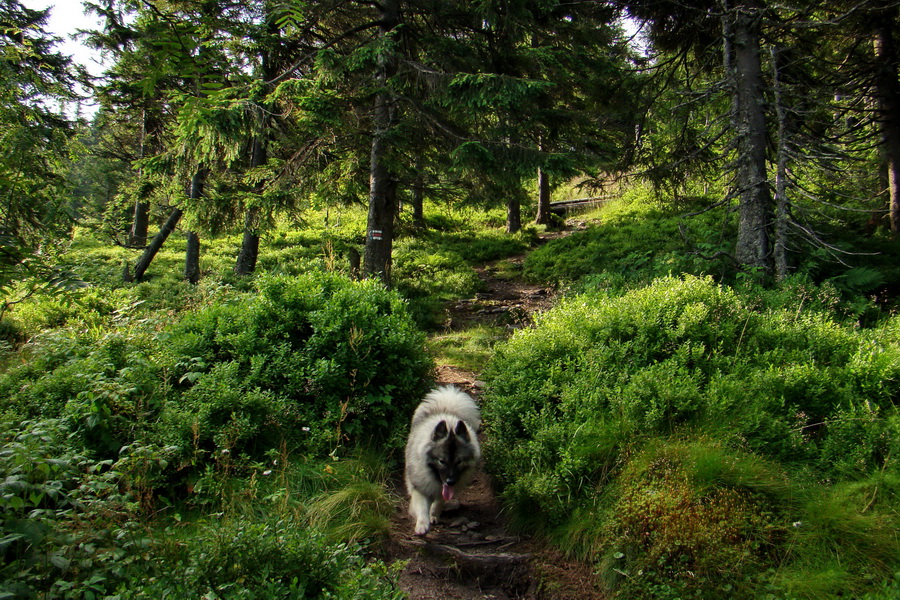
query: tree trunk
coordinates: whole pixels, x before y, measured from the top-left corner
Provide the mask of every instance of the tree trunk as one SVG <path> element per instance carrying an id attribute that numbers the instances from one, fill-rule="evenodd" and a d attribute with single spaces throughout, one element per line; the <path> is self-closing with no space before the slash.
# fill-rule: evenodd
<path id="1" fill-rule="evenodd" d="M 889 198 L 889 209 L 891 232 L 895 237 L 900 231 L 900 113 L 900 82 L 898 82 L 898 59 L 892 31 L 896 20 L 897 12 L 896 4 L 880 10 L 874 28 L 875 32 L 874 49 L 876 61 L 876 91 L 878 98 L 878 120 L 883 150 L 887 165 L 887 175 Z"/>
<path id="2" fill-rule="evenodd" d="M 252 207 L 246 210 L 245 217 L 244 228 L 241 248 L 235 264 L 234 273 L 240 276 L 245 276 L 254 273 L 258 257 L 260 240 L 258 223 L 259 219 L 259 207 Z"/>
<path id="3" fill-rule="evenodd" d="M 129 245 L 139 247 L 147 245 L 147 239 L 149 223 L 149 203 L 139 198 L 135 203 L 132 225 L 129 234 Z"/>
<path id="4" fill-rule="evenodd" d="M 425 230 L 427 226 L 424 217 L 424 210 L 423 206 L 424 196 L 424 177 L 419 173 L 413 182 L 411 198 L 413 227 L 417 230 Z"/>
<path id="5" fill-rule="evenodd" d="M 200 240 L 199 236 L 196 232 L 190 231 L 186 235 L 187 239 L 185 259 L 185 264 L 184 279 L 192 284 L 196 284 L 200 278 Z"/>
<path id="6" fill-rule="evenodd" d="M 397 182 L 391 177 L 387 168 L 384 164 L 385 142 L 378 136 L 373 141 L 371 154 L 369 207 L 363 269 L 365 277 L 378 277 L 390 288 L 390 272 L 396 199 Z"/>
<path id="7" fill-rule="evenodd" d="M 789 275 L 788 242 L 789 217 L 790 205 L 787 196 L 788 181 L 787 176 L 787 140 L 789 133 L 788 120 L 781 86 L 779 56 L 778 51 L 774 46 L 771 50 L 772 59 L 774 100 L 777 119 L 777 163 L 775 187 L 775 236 L 773 252 L 776 281 L 782 281 Z"/>
<path id="8" fill-rule="evenodd" d="M 132 224 L 128 238 L 129 245 L 141 247 L 146 245 L 149 223 L 149 213 L 150 205 L 143 197 L 139 197 L 135 202 Z M 139 152 L 139 156 L 141 159 L 145 158 L 147 143 L 149 118 L 145 108 L 142 112 L 142 125 Z M 142 196 L 146 195 L 144 187 L 142 184 L 139 195 Z M 140 179 L 143 175 L 143 168 L 138 175 Z"/>
<path id="9" fill-rule="evenodd" d="M 360 263 L 361 261 L 359 251 L 355 248 L 351 247 L 348 251 L 348 258 L 350 270 L 350 278 L 355 281 L 359 280 L 360 272 Z"/>
<path id="10" fill-rule="evenodd" d="M 200 276 L 200 246 L 199 235 L 195 232 L 191 231 L 187 233 L 187 245 L 186 249 L 184 279 L 192 283 L 198 283 Z M 203 197 L 204 191 L 205 177 L 206 173 L 202 167 L 199 167 L 193 176 L 190 183 L 189 196 L 192 205 L 195 205 L 197 200 Z"/>
<path id="11" fill-rule="evenodd" d="M 521 206 L 520 199 L 517 193 L 513 192 L 512 191 L 507 202 L 507 211 L 506 232 L 511 234 L 518 233 L 521 229 Z"/>
<path id="12" fill-rule="evenodd" d="M 161 248 L 168 237 L 174 230 L 183 214 L 182 209 L 174 208 L 166 222 L 144 251 L 136 264 L 133 277 L 135 281 L 141 281 L 147 269 L 155 256 Z"/>
<path id="13" fill-rule="evenodd" d="M 772 201 L 767 179 L 766 160 L 766 123 L 764 111 L 764 87 L 761 64 L 760 46 L 762 9 L 754 0 L 737 2 L 735 8 L 724 17 L 733 19 L 733 66 L 736 133 L 738 137 L 737 180 L 739 203 L 739 227 L 736 251 L 737 261 L 748 267 L 761 269 L 765 273 L 771 273 L 770 231 L 771 227 Z"/>
<path id="14" fill-rule="evenodd" d="M 245 276 L 254 273 L 259 253 L 260 236 L 259 231 L 260 210 L 258 206 L 251 206 L 246 210 L 243 236 L 241 248 L 233 271 L 240 276 Z M 267 160 L 267 150 L 265 142 L 261 135 L 254 137 L 251 147 L 251 156 L 250 165 L 251 169 L 263 166 Z M 265 185 L 261 182 L 256 189 L 257 194 L 261 194 Z"/>
<path id="15" fill-rule="evenodd" d="M 550 183 L 549 176 L 544 170 L 539 168 L 538 171 L 538 196 L 537 211 L 535 220 L 535 224 L 542 225 L 549 225 L 552 221 L 552 215 L 550 209 L 550 201 L 551 197 L 550 190 Z"/>
<path id="16" fill-rule="evenodd" d="M 393 236 L 393 227 L 396 208 L 396 180 L 388 166 L 388 146 L 386 138 L 394 122 L 394 97 L 387 89 L 389 79 L 396 69 L 396 59 L 390 56 L 382 56 L 379 61 L 379 71 L 377 75 L 377 87 L 381 90 L 376 95 L 373 116 L 373 130 L 370 157 L 370 176 L 369 207 L 363 269 L 365 277 L 379 277 L 386 285 L 390 287 L 390 270 Z M 379 22 L 380 35 L 385 38 L 399 23 L 399 0 L 385 0 L 381 5 L 381 18 Z"/>

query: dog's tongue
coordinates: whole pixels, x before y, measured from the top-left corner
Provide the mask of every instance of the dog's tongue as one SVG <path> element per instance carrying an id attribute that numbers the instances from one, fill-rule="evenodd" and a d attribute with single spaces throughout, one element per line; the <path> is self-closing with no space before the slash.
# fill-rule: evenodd
<path id="1" fill-rule="evenodd" d="M 448 501 L 452 499 L 454 494 L 454 490 L 452 486 L 444 484 L 442 490 L 442 496 L 444 501 Z"/>

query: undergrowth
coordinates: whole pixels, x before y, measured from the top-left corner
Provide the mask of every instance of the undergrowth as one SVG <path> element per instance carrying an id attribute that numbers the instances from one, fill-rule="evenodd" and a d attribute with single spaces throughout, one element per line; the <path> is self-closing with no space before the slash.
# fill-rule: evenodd
<path id="1" fill-rule="evenodd" d="M 521 254 L 536 244 L 533 228 L 513 237 L 502 233 L 504 211 L 427 207 L 428 233 L 415 232 L 405 211 L 400 217 L 393 264 L 394 291 L 350 280 L 350 257 L 364 245 L 364 210 L 315 211 L 264 235 L 256 276 L 238 278 L 232 271 L 241 237 L 232 233 L 204 240 L 199 284 L 182 282 L 184 239 L 172 235 L 140 284 L 122 282 L 123 267 L 137 255 L 79 230 L 65 265 L 90 285 L 75 295 L 29 298 L 3 315 L 0 350 L 0 597 L 89 598 L 399 598 L 398 569 L 378 559 L 397 500 L 389 491 L 410 410 L 430 382 L 432 357 L 478 371 L 490 356 L 484 406 L 487 460 L 515 525 L 541 533 L 578 558 L 591 562 L 610 596 L 626 598 L 895 598 L 900 590 L 897 528 L 900 352 L 897 318 L 884 319 L 868 297 L 890 272 L 882 260 L 875 271 L 829 269 L 816 253 L 785 283 L 764 291 L 724 262 L 733 225 L 711 212 L 680 219 L 705 203 L 699 197 L 665 208 L 636 188 L 595 215 L 602 224 L 546 244 L 529 255 L 522 270 L 527 278 L 561 285 L 570 295 L 505 344 L 506 333 L 487 327 L 431 336 L 427 350 L 423 331 L 443 325 L 445 302 L 471 297 L 480 289 L 473 265 Z"/>
<path id="2" fill-rule="evenodd" d="M 530 281 L 568 286 L 575 284 L 581 287 L 620 287 L 624 285 L 641 285 L 657 277 L 681 273 L 710 274 L 722 279 L 734 273 L 733 265 L 723 253 L 728 251 L 734 228 L 716 212 L 706 212 L 691 218 L 681 217 L 704 206 L 704 199 L 685 200 L 676 207 L 666 207 L 648 198 L 648 190 L 635 186 L 619 198 L 584 218 L 601 223 L 548 242 L 527 255 L 524 265 L 524 277 Z"/>
<path id="3" fill-rule="evenodd" d="M 542 532 L 575 555 L 596 562 L 610 592 L 625 598 L 721 597 L 723 593 L 811 598 L 871 594 L 876 599 L 900 567 L 900 541 L 895 534 L 900 501 L 891 482 L 898 478 L 900 350 L 897 318 L 888 318 L 865 329 L 831 310 L 828 292 L 800 298 L 815 286 L 801 283 L 772 292 L 747 286 L 739 292 L 702 277 L 662 278 L 645 287 L 619 293 L 598 291 L 568 297 L 538 319 L 536 328 L 520 331 L 498 348 L 486 372 L 485 445 L 488 466 L 501 488 L 513 521 L 526 530 Z M 854 502 L 845 501 L 848 489 L 865 489 Z M 817 589 L 801 582 L 822 580 Z"/>
<path id="4" fill-rule="evenodd" d="M 13 354 L 0 378 L 0 417 L 5 434 L 0 462 L 0 547 L 3 593 L 16 597 L 73 598 L 107 597 L 336 598 L 398 598 L 397 570 L 369 557 L 366 549 L 384 540 L 396 500 L 388 493 L 386 470 L 370 467 L 394 463 L 392 453 L 404 444 L 402 424 L 431 380 L 432 360 L 402 298 L 372 282 L 354 282 L 337 274 L 316 273 L 296 276 L 260 276 L 251 294 L 224 287 L 171 322 L 158 313 L 109 312 L 106 317 L 120 326 L 82 328 L 74 313 L 66 328 L 36 336 Z M 365 458 L 362 448 L 379 446 L 378 458 Z"/>
<path id="5" fill-rule="evenodd" d="M 392 513 L 395 500 L 388 495 L 384 469 L 371 471 L 367 465 L 386 463 L 385 455 L 352 457 L 342 460 L 302 458 L 294 462 L 287 453 L 278 453 L 241 479 L 226 471 L 211 472 L 193 500 L 164 504 L 149 516 L 128 490 L 129 477 L 111 461 L 98 461 L 67 450 L 64 425 L 58 421 L 23 424 L 23 432 L 7 439 L 0 457 L 0 508 L 0 552 L 0 596 L 12 598 L 294 598 L 399 599 L 405 597 L 396 583 L 402 563 L 389 566 L 368 550 L 386 535 L 385 515 Z M 321 523 L 314 507 L 326 504 L 335 509 L 341 528 Z M 347 490 L 366 489 L 364 497 L 349 497 Z"/>

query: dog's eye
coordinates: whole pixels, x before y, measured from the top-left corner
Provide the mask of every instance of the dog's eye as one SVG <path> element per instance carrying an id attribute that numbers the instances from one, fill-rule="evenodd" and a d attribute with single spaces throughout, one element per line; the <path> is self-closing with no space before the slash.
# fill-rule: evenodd
<path id="1" fill-rule="evenodd" d="M 441 466 L 445 466 L 447 464 L 445 460 L 440 458 L 437 461 Z"/>

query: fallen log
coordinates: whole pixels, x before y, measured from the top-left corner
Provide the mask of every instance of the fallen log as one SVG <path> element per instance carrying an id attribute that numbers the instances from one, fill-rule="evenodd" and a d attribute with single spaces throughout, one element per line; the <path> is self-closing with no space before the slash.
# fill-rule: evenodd
<path id="1" fill-rule="evenodd" d="M 598 207 L 615 197 L 611 194 L 553 202 L 550 203 L 549 209 L 551 213 L 561 216 L 574 211 Z"/>

